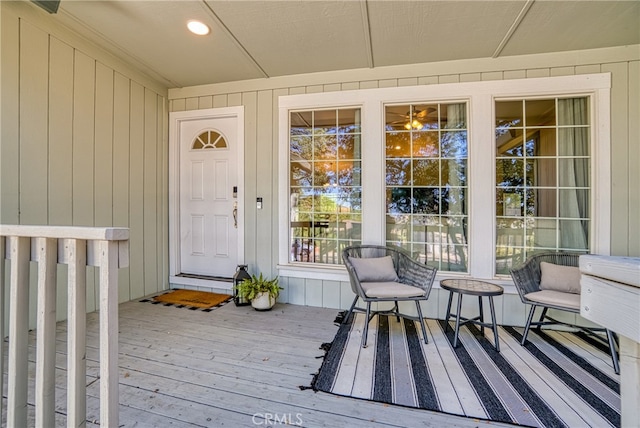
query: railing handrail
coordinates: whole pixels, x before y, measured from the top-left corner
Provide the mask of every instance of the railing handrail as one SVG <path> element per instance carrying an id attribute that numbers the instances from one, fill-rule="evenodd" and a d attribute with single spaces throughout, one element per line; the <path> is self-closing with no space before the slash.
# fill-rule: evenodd
<path id="1" fill-rule="evenodd" d="M 129 239 L 129 228 L 119 227 L 87 227 L 79 226 L 19 225 L 8 225 L 0 224 L 0 236 L 44 237 L 42 238 L 71 239 L 94 240 L 121 241 Z"/>
<path id="2" fill-rule="evenodd" d="M 10 285 L 7 419 L 7 426 L 24 426 L 27 422 L 28 351 L 29 315 L 30 261 L 38 262 L 37 283 L 37 295 L 35 414 L 35 426 L 52 426 L 55 422 L 55 368 L 57 264 L 68 264 L 68 298 L 67 427 L 86 426 L 86 266 L 99 266 L 100 358 L 100 424 L 104 426 L 119 426 L 118 407 L 118 268 L 128 266 L 128 250 L 129 228 L 115 227 L 42 226 L 34 225 L 0 225 L 0 292 L 4 297 L 5 259 L 10 259 L 9 280 Z M 4 304 L 0 304 L 0 330 L 4 331 Z M 3 353 L 0 347 L 0 367 L 3 367 Z"/>

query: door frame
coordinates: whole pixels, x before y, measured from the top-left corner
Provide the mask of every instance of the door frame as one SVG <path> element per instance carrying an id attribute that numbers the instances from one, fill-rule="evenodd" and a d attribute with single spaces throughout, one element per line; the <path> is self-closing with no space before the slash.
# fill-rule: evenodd
<path id="1" fill-rule="evenodd" d="M 238 188 L 237 198 L 238 208 L 237 222 L 238 226 L 238 252 L 237 256 L 238 264 L 244 263 L 244 172 L 244 106 L 229 107 L 173 112 L 169 112 L 169 285 L 194 286 L 227 290 L 232 290 L 232 283 L 228 282 L 196 278 L 180 277 L 180 232 L 180 135 L 181 122 L 194 120 L 233 117 L 237 118 L 237 163 L 236 167 L 238 180 L 237 184 Z"/>

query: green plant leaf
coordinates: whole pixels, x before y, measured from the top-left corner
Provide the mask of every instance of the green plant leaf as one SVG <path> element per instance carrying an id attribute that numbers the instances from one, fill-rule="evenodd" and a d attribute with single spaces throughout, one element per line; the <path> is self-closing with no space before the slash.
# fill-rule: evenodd
<path id="1" fill-rule="evenodd" d="M 272 279 L 265 278 L 261 272 L 259 276 L 253 275 L 235 286 L 234 289 L 237 290 L 238 295 L 245 299 L 250 301 L 256 297 L 258 293 L 267 292 L 274 298 L 278 297 L 280 292 L 283 288 L 279 286 L 278 276 Z"/>

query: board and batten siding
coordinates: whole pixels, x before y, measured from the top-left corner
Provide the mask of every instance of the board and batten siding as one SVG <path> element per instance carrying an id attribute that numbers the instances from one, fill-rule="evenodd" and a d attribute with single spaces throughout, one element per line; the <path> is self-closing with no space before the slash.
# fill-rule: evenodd
<path id="1" fill-rule="evenodd" d="M 168 288 L 168 122 L 167 89 L 56 23 L 45 13 L 25 2 L 1 2 L 1 65 L 0 218 L 1 224 L 62 225 L 130 228 L 130 267 L 119 270 L 119 302 L 133 300 Z M 98 268 L 88 268 L 87 289 L 87 311 L 98 309 Z M 58 319 L 66 318 L 66 286 L 58 288 Z M 66 268 L 58 266 L 58 284 L 66 284 Z"/>
<path id="2" fill-rule="evenodd" d="M 463 82 L 520 79 L 599 73 L 611 73 L 611 171 L 611 255 L 640 256 L 640 250 L 640 119 L 640 45 L 592 50 L 498 58 L 340 71 L 207 85 L 169 90 L 169 108 L 172 112 L 241 105 L 245 107 L 245 208 L 245 235 L 246 261 L 253 272 L 277 275 L 279 235 L 278 231 L 279 215 L 277 207 L 278 171 L 278 96 L 376 88 Z M 280 300 L 295 304 L 345 309 L 350 305 L 353 295 L 347 282 L 313 279 L 280 277 L 284 289 Z M 524 324 L 525 308 L 513 290 L 497 300 L 497 317 L 501 323 Z M 435 287 L 425 312 L 429 316 L 445 316 L 447 294 Z M 256 197 L 263 197 L 264 208 L 258 211 L 254 202 Z"/>

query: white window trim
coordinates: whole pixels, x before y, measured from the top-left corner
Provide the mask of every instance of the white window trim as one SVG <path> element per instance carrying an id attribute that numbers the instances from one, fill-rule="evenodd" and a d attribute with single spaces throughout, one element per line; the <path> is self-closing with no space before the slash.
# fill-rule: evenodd
<path id="1" fill-rule="evenodd" d="M 480 82 L 472 82 L 293 95 L 279 97 L 279 213 L 287 213 L 289 201 L 289 110 L 352 107 L 360 107 L 362 112 L 362 222 L 362 244 L 385 244 L 384 190 L 384 105 L 390 103 L 435 102 L 468 102 L 468 122 L 469 244 L 469 273 L 465 275 L 481 279 L 495 279 L 495 176 L 486 172 L 486 166 L 490 165 L 493 172 L 495 163 L 494 136 L 495 99 L 558 96 L 591 96 L 591 166 L 592 170 L 591 235 L 591 252 L 608 256 L 610 252 L 610 197 L 611 179 L 610 156 L 610 97 L 611 77 L 609 73 Z M 281 221 L 279 228 L 279 276 L 348 281 L 346 272 L 342 266 L 311 264 L 293 264 L 289 262 L 289 221 Z M 461 274 L 441 271 L 440 276 L 456 276 Z M 365 144 L 377 140 L 380 144 Z"/>

